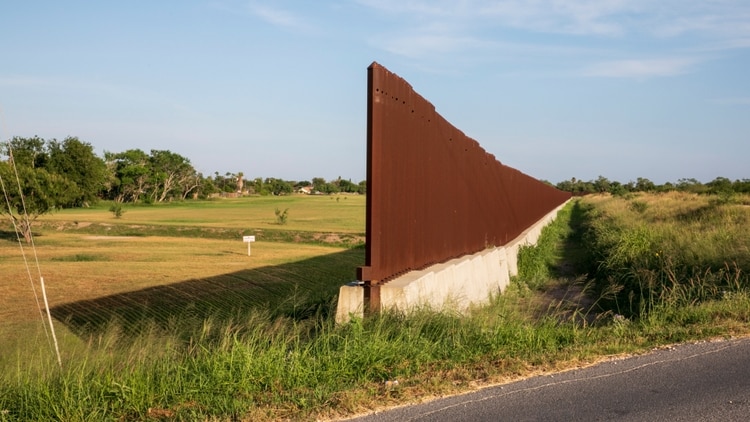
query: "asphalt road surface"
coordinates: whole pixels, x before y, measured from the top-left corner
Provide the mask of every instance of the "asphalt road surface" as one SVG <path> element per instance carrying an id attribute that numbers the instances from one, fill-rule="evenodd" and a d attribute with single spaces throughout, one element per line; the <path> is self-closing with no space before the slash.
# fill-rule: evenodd
<path id="1" fill-rule="evenodd" d="M 750 338 L 684 344 L 633 357 L 608 361 L 582 369 L 535 377 L 512 383 L 487 388 L 463 395 L 444 398 L 418 405 L 397 408 L 353 419 L 358 422 L 413 421 L 635 421 L 750 421 Z"/>

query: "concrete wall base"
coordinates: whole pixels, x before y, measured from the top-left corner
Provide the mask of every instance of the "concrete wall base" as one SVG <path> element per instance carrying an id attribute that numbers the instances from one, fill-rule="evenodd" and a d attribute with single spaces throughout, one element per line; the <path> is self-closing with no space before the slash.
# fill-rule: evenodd
<path id="1" fill-rule="evenodd" d="M 518 274 L 518 252 L 521 246 L 536 245 L 543 228 L 555 219 L 559 211 L 567 202 L 553 210 L 506 245 L 492 248 L 420 270 L 410 272 L 380 286 L 380 301 L 382 309 L 393 309 L 404 312 L 417 308 L 429 307 L 433 309 L 466 312 L 471 306 L 485 304 L 495 295 L 500 294 L 508 285 L 511 277 Z M 364 286 L 359 282 L 353 282 L 341 287 L 337 306 L 336 323 L 346 323 L 353 317 L 364 317 Z"/>

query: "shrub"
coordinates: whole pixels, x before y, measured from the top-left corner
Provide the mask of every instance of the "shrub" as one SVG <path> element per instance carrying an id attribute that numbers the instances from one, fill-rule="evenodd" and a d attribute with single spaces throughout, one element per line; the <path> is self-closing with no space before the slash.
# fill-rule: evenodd
<path id="1" fill-rule="evenodd" d="M 113 213 L 114 217 L 118 219 L 121 218 L 125 211 L 120 203 L 114 203 L 109 209 L 109 211 Z"/>
<path id="2" fill-rule="evenodd" d="M 641 201 L 637 200 L 633 200 L 633 201 L 629 203 L 628 208 L 632 211 L 642 214 L 648 209 L 648 203 Z"/>
<path id="3" fill-rule="evenodd" d="M 275 211 L 276 219 L 276 223 L 280 225 L 285 225 L 287 221 L 289 208 L 287 208 L 283 211 L 282 211 L 278 208 L 276 208 Z"/>

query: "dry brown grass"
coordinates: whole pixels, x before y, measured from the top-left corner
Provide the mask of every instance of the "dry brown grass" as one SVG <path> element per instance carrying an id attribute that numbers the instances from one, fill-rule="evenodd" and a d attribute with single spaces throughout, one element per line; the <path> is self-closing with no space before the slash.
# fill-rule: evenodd
<path id="1" fill-rule="evenodd" d="M 337 252 L 343 249 L 313 245 L 261 242 L 252 243 L 252 256 L 247 256 L 247 245 L 240 241 L 158 237 L 97 237 L 59 233 L 51 233 L 35 239 L 39 268 L 44 278 L 51 307 L 76 301 L 87 300 L 144 289 L 148 287 L 169 285 L 186 280 L 199 279 L 282 264 Z M 35 323 L 40 317 L 27 271 L 18 243 L 0 239 L 0 296 L 3 304 L 0 308 L 0 320 L 6 332 L 17 332 L 23 326 Z M 38 289 L 39 274 L 34 259 L 34 250 L 24 247 L 33 280 Z"/>

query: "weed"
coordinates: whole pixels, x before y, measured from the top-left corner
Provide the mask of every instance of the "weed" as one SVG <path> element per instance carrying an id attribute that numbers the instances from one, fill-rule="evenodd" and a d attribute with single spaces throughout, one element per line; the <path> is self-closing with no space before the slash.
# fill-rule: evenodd
<path id="1" fill-rule="evenodd" d="M 725 205 L 730 204 L 739 203 L 739 199 L 737 194 L 732 190 L 721 190 L 714 196 L 716 197 L 711 198 L 710 203 L 713 205 Z"/>
<path id="2" fill-rule="evenodd" d="M 634 200 L 629 203 L 628 207 L 630 210 L 640 214 L 643 214 L 648 208 L 648 203 L 638 200 Z"/>
<path id="3" fill-rule="evenodd" d="M 121 218 L 125 211 L 120 203 L 114 203 L 110 206 L 109 211 L 112 212 L 113 216 L 117 219 Z M 76 224 L 77 226 L 77 221 Z"/>
<path id="4" fill-rule="evenodd" d="M 55 257 L 51 258 L 52 261 L 61 262 L 86 262 L 105 261 L 109 261 L 109 257 L 104 256 L 80 253 L 82 254 L 77 254 L 66 256 L 59 257 Z"/>
<path id="5" fill-rule="evenodd" d="M 624 210 L 632 210 L 634 201 L 627 203 L 617 197 L 597 201 L 598 212 L 592 212 L 587 223 L 587 250 L 593 251 L 600 293 L 617 291 L 615 295 L 607 295 L 608 306 L 615 312 L 637 317 L 646 317 L 650 313 L 664 307 L 681 307 L 717 299 L 719 291 L 737 291 L 746 288 L 748 263 L 745 245 L 750 238 L 750 231 L 746 225 L 747 211 L 732 205 L 718 205 L 712 200 L 695 195 L 678 194 L 657 196 L 641 196 L 643 203 L 648 204 L 638 218 L 632 218 Z"/>
<path id="6" fill-rule="evenodd" d="M 287 208 L 282 211 L 278 208 L 276 208 L 275 211 L 276 219 L 276 223 L 279 225 L 284 225 L 287 223 L 288 215 L 289 208 Z"/>

